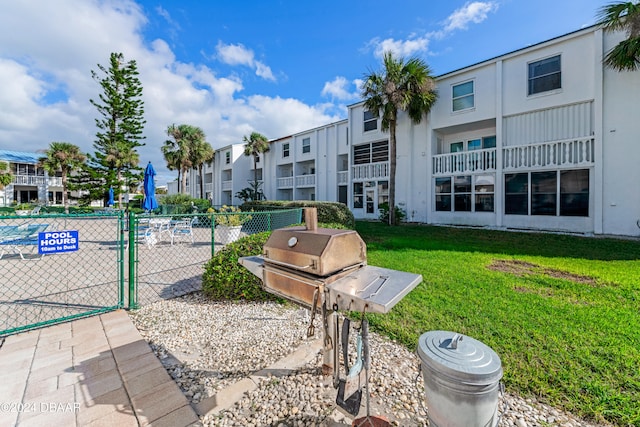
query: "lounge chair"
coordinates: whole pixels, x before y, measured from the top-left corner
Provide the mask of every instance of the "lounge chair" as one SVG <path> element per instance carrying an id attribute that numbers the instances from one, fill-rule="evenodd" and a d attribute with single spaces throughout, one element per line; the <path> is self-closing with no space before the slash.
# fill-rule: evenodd
<path id="1" fill-rule="evenodd" d="M 197 222 L 198 218 L 194 217 L 189 220 L 181 220 L 174 222 L 173 228 L 171 230 L 171 246 L 179 239 L 189 239 L 193 245 L 194 241 L 193 230 L 193 225 Z"/>
<path id="2" fill-rule="evenodd" d="M 17 226 L 2 226 L 0 229 L 0 260 L 7 251 L 20 255 L 21 259 L 25 259 L 23 251 L 28 248 L 32 250 L 38 246 L 38 239 L 39 233 L 47 230 L 50 226 L 49 224 L 30 223 Z M 45 255 L 43 253 L 40 258 Z"/>

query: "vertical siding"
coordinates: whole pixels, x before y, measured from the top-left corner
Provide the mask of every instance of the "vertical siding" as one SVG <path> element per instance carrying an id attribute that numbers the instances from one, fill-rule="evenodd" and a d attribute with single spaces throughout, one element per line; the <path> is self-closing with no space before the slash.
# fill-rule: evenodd
<path id="1" fill-rule="evenodd" d="M 515 115 L 504 118 L 504 135 L 503 146 L 512 146 L 554 141 L 589 136 L 593 134 L 593 102 L 589 101 Z"/>

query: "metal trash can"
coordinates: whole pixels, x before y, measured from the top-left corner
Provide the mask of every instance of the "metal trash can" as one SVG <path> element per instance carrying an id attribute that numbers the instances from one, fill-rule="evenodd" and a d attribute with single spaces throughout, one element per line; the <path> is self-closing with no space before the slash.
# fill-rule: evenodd
<path id="1" fill-rule="evenodd" d="M 430 427 L 495 427 L 500 419 L 497 415 L 500 390 L 500 383 L 503 373 L 499 356 L 490 348 L 481 342 L 470 337 L 447 331 L 429 331 L 420 336 L 417 349 L 421 362 L 421 368 L 424 381 Z"/>

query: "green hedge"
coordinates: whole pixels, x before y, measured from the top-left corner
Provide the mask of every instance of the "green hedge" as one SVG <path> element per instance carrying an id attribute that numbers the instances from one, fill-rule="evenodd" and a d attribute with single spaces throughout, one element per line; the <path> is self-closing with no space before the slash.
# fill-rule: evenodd
<path id="1" fill-rule="evenodd" d="M 355 229 L 355 220 L 352 213 L 345 204 L 337 202 L 315 201 L 307 201 L 303 200 L 295 201 L 278 201 L 268 200 L 266 201 L 256 201 L 244 203 L 241 207 L 243 211 L 255 210 L 255 211 L 276 209 L 313 207 L 317 208 L 319 223 L 336 223 L 344 225 L 348 229 Z"/>
<path id="2" fill-rule="evenodd" d="M 261 280 L 237 262 L 239 257 L 262 254 L 262 249 L 271 232 L 262 232 L 242 238 L 235 242 L 228 244 L 209 261 L 205 266 L 202 286 L 204 294 L 213 299 L 220 300 L 282 301 L 263 290 Z"/>

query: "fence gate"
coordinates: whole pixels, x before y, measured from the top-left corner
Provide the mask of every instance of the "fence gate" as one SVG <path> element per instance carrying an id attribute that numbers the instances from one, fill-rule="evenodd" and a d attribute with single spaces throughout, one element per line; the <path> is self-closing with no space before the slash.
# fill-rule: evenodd
<path id="1" fill-rule="evenodd" d="M 113 215 L 35 215 L 26 217 L 6 216 L 0 218 L 0 336 L 7 335 L 34 328 L 116 309 L 124 306 L 124 263 L 125 249 L 123 212 L 116 211 Z"/>

